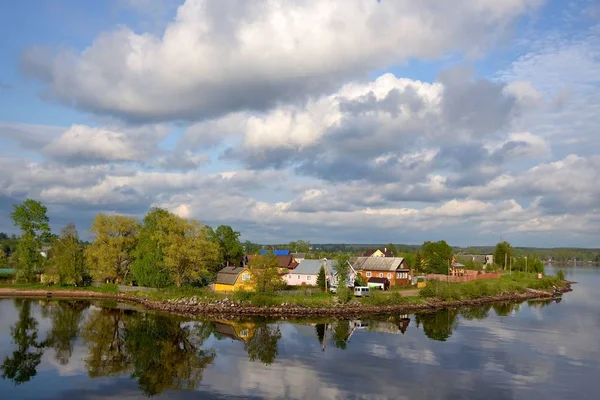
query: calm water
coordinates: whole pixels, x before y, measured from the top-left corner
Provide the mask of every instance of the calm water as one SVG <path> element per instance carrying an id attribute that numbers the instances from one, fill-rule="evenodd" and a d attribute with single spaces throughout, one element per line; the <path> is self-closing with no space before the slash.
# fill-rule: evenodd
<path id="1" fill-rule="evenodd" d="M 422 315 L 396 316 L 383 320 L 342 321 L 328 320 L 295 323 L 254 321 L 233 323 L 225 321 L 191 321 L 163 315 L 140 312 L 126 306 L 92 302 L 47 302 L 35 300 L 0 300 L 0 358 L 3 362 L 0 383 L 0 398 L 72 399 L 143 398 L 151 395 L 157 398 L 296 398 L 301 399 L 390 398 L 473 399 L 600 399 L 600 290 L 600 268 L 572 268 L 566 270 L 569 278 L 580 283 L 559 303 L 507 304 Z"/>

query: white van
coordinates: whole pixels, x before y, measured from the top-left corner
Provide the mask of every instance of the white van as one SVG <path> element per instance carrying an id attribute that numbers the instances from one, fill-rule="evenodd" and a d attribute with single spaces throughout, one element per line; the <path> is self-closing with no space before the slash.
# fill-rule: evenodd
<path id="1" fill-rule="evenodd" d="M 366 297 L 371 295 L 369 287 L 365 286 L 358 286 L 354 288 L 354 296 L 357 297 Z"/>

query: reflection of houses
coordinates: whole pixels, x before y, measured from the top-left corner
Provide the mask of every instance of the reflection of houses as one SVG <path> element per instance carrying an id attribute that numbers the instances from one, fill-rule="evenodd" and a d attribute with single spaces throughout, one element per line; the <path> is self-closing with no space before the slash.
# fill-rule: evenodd
<path id="1" fill-rule="evenodd" d="M 248 268 L 236 266 L 227 266 L 220 270 L 217 275 L 216 283 L 214 288 L 216 292 L 228 292 L 236 290 L 253 290 L 254 288 Z"/>
<path id="2" fill-rule="evenodd" d="M 246 342 L 253 337 L 256 331 L 256 324 L 252 322 L 248 322 L 226 321 L 215 321 L 215 331 L 221 335 L 239 341 Z"/>
<path id="3" fill-rule="evenodd" d="M 372 320 L 368 321 L 360 320 L 355 320 L 351 322 L 353 329 L 364 329 L 375 332 L 390 334 L 404 334 L 406 331 L 410 323 L 410 319 L 408 315 L 400 315 L 398 319 L 394 319 L 394 321 L 382 321 Z"/>
<path id="4" fill-rule="evenodd" d="M 380 278 L 387 278 L 390 282 L 390 286 L 407 286 L 411 284 L 411 272 L 408 265 L 403 257 L 358 257 L 351 262 L 353 267 L 367 282 L 368 279 L 373 277 Z"/>
<path id="5" fill-rule="evenodd" d="M 391 250 L 386 248 L 382 248 L 384 249 L 369 249 L 365 251 L 362 255 L 362 256 L 367 257 L 395 257 L 395 256 Z"/>

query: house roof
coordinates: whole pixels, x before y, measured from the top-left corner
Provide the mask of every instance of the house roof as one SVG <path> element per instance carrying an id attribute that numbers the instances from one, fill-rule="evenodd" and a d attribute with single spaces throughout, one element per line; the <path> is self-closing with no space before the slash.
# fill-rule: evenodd
<path id="1" fill-rule="evenodd" d="M 236 281 L 240 273 L 248 269 L 244 267 L 234 266 L 227 266 L 220 270 L 217 275 L 216 283 L 220 284 L 224 284 L 233 285 Z"/>
<path id="2" fill-rule="evenodd" d="M 293 271 L 294 274 L 317 275 L 318 275 L 323 263 L 321 260 L 303 259 L 299 264 Z"/>
<path id="3" fill-rule="evenodd" d="M 215 331 L 222 335 L 230 338 L 236 340 L 243 341 L 238 335 L 234 327 L 231 325 L 219 322 L 215 322 Z"/>
<path id="4" fill-rule="evenodd" d="M 265 255 L 268 252 L 273 252 L 273 254 L 277 256 L 280 255 L 290 255 L 290 251 L 288 250 L 278 250 L 262 249 L 259 254 L 261 255 Z"/>
<path id="5" fill-rule="evenodd" d="M 276 258 L 279 264 L 280 269 L 281 268 L 288 268 L 292 269 L 296 267 L 297 264 L 293 262 L 293 257 L 290 255 L 276 255 Z M 262 257 L 264 256 L 258 255 L 260 256 L 253 255 L 248 255 L 248 259 L 249 261 L 255 258 Z"/>
<path id="6" fill-rule="evenodd" d="M 386 257 L 394 257 L 394 256 L 393 252 L 389 249 L 385 248 L 375 248 L 371 249 L 367 249 L 364 253 L 364 257 L 369 257 L 373 255 L 377 250 L 381 251 L 384 255 Z"/>
<path id="7" fill-rule="evenodd" d="M 483 264 L 487 263 L 487 257 L 490 255 L 485 255 L 465 254 L 458 254 L 455 256 L 457 260 L 458 259 L 459 259 L 464 262 L 469 261 L 477 262 Z"/>
<path id="8" fill-rule="evenodd" d="M 396 271 L 400 268 L 404 259 L 403 257 L 357 257 L 355 262 L 352 265 L 355 270 L 391 271 Z M 404 270 L 409 270 L 406 268 L 401 268 Z"/>
<path id="9" fill-rule="evenodd" d="M 454 262 L 453 264 L 452 262 L 452 267 L 457 268 L 464 268 L 465 266 L 465 265 L 458 262 Z"/>
<path id="10" fill-rule="evenodd" d="M 301 259 L 305 259 L 306 257 L 306 253 L 293 253 L 291 254 L 294 258 Z"/>

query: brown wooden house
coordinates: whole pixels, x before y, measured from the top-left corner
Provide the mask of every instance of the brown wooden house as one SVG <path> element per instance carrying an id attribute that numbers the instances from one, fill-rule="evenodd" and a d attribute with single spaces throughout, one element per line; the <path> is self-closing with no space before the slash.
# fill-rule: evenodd
<path id="1" fill-rule="evenodd" d="M 373 277 L 380 278 L 387 278 L 390 282 L 390 286 L 407 286 L 411 284 L 412 274 L 410 268 L 403 257 L 358 257 L 353 259 L 352 266 L 364 279 L 366 281 Z"/>

